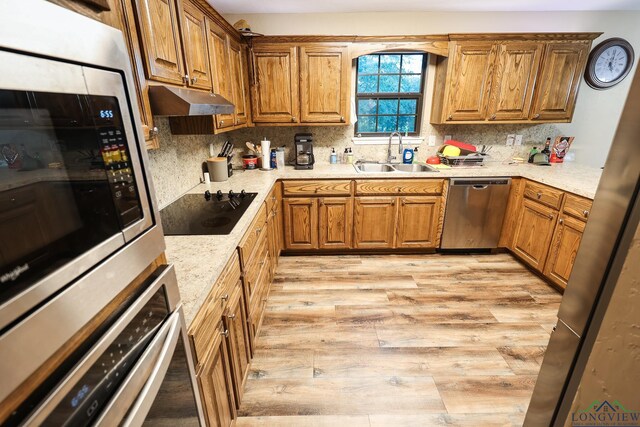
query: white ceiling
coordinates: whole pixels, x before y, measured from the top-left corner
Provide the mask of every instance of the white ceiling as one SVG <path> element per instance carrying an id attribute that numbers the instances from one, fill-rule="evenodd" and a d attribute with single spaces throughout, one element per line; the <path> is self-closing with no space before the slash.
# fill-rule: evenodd
<path id="1" fill-rule="evenodd" d="M 379 12 L 394 11 L 401 12 L 424 11 L 454 12 L 497 11 L 580 11 L 631 10 L 640 11 L 640 0 L 206 0 L 219 12 L 225 14 L 260 13 L 324 13 L 347 12 Z"/>

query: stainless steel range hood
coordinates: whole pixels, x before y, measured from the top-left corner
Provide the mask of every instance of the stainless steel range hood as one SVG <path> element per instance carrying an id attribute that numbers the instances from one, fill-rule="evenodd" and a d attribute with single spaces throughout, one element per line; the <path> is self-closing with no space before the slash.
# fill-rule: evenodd
<path id="1" fill-rule="evenodd" d="M 223 114 L 228 114 L 233 113 L 235 107 L 231 102 L 219 95 L 189 89 L 160 85 L 149 85 L 149 97 L 152 113 L 156 116 L 197 116 Z"/>

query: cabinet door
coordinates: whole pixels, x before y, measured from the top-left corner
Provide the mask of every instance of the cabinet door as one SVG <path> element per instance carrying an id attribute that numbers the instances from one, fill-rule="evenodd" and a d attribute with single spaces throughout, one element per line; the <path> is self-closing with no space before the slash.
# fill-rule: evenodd
<path id="1" fill-rule="evenodd" d="M 558 220 L 558 224 L 555 230 L 549 253 L 544 270 L 545 275 L 564 289 L 567 285 L 580 244 L 584 229 L 586 224 L 582 221 L 564 215 Z"/>
<path id="2" fill-rule="evenodd" d="M 252 121 L 258 123 L 299 123 L 298 71 L 297 60 L 297 52 L 295 47 L 281 46 L 266 46 L 254 46 L 253 51 L 253 71 L 254 75 L 252 83 Z"/>
<path id="3" fill-rule="evenodd" d="M 318 249 L 318 221 L 317 198 L 287 198 L 283 200 L 285 220 L 285 249 Z"/>
<path id="4" fill-rule="evenodd" d="M 529 116 L 536 78 L 540 63 L 543 44 L 534 42 L 508 42 L 498 45 L 497 57 L 488 113 L 488 120 L 526 120 Z"/>
<path id="5" fill-rule="evenodd" d="M 541 67 L 534 95 L 533 105 L 530 116 L 532 120 L 559 120 L 570 121 L 573 115 L 580 81 L 585 68 L 591 42 L 550 42 L 546 45 Z"/>
<path id="6" fill-rule="evenodd" d="M 233 40 L 230 40 L 229 48 L 230 57 L 232 86 L 234 95 L 233 100 L 235 108 L 235 118 L 234 122 L 236 126 L 246 124 L 247 122 L 247 96 L 244 83 L 245 79 L 245 68 L 243 68 L 243 57 L 242 46 L 237 42 Z"/>
<path id="7" fill-rule="evenodd" d="M 520 214 L 514 238 L 514 252 L 533 268 L 539 271 L 543 270 L 544 264 L 549 248 L 557 217 L 557 211 L 538 203 L 525 199 Z"/>
<path id="8" fill-rule="evenodd" d="M 236 406 L 239 409 L 250 358 L 249 351 L 249 338 L 247 318 L 245 311 L 245 303 L 242 291 L 242 286 L 239 281 L 228 303 L 227 309 L 223 316 L 223 321 L 228 332 L 226 337 L 229 354 L 229 358 L 231 362 L 233 386 Z"/>
<path id="9" fill-rule="evenodd" d="M 178 21 L 177 5 L 175 0 L 135 0 L 141 34 L 140 35 L 145 55 L 145 62 L 147 75 L 150 80 L 173 83 L 183 85 L 185 74 Z"/>
<path id="10" fill-rule="evenodd" d="M 447 106 L 445 110 L 445 121 L 460 121 L 485 120 L 490 92 L 496 52 L 496 46 L 491 42 L 453 42 L 450 60 L 452 62 L 450 72 L 447 77 L 450 81 L 448 85 Z"/>
<path id="11" fill-rule="evenodd" d="M 301 46 L 300 51 L 300 122 L 305 123 L 345 123 L 348 116 L 350 70 L 348 52 L 347 47 L 331 46 Z"/>
<path id="12" fill-rule="evenodd" d="M 354 239 L 354 247 L 366 249 L 371 248 L 394 248 L 394 233 L 396 225 L 396 203 L 397 199 L 394 197 L 355 197 L 355 209 L 354 220 L 355 224 Z"/>
<path id="13" fill-rule="evenodd" d="M 221 28 L 210 19 L 206 19 L 207 29 L 207 41 L 209 52 L 210 66 L 213 82 L 213 91 L 226 99 L 230 102 L 234 103 L 233 86 L 231 78 L 231 69 L 228 36 Z M 234 126 L 234 113 L 228 114 L 219 114 L 215 116 L 216 128 L 221 129 Z"/>
<path id="14" fill-rule="evenodd" d="M 182 25 L 185 50 L 185 57 L 188 76 L 188 85 L 195 88 L 206 89 L 210 90 L 212 86 L 209 70 L 209 58 L 207 46 L 207 34 L 204 13 L 194 6 L 187 2 L 184 2 Z"/>
<path id="15" fill-rule="evenodd" d="M 226 427 L 231 425 L 236 414 L 230 372 L 230 367 L 226 342 L 221 336 L 218 330 L 212 343 L 211 350 L 203 365 L 202 369 L 198 372 L 197 377 L 207 420 L 209 426 L 222 427 Z"/>
<path id="16" fill-rule="evenodd" d="M 398 209 L 398 224 L 396 240 L 396 246 L 400 248 L 406 247 L 425 248 L 436 248 L 438 245 L 438 229 L 440 224 L 441 202 L 441 197 L 429 196 L 421 197 L 401 197 Z"/>
<path id="17" fill-rule="evenodd" d="M 332 197 L 330 198 L 321 198 L 319 201 L 319 247 L 322 249 L 347 249 L 352 247 L 353 221 L 353 199 L 347 198 Z"/>

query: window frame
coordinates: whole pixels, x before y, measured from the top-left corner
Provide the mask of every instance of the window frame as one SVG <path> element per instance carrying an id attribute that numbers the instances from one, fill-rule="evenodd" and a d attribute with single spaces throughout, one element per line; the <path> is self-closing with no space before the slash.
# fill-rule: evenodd
<path id="1" fill-rule="evenodd" d="M 427 76 L 427 69 L 429 58 L 429 53 L 421 51 L 391 51 L 387 52 L 373 52 L 356 58 L 355 71 L 355 89 L 354 87 L 356 117 L 360 117 L 359 110 L 359 99 L 376 99 L 376 101 L 383 99 L 392 99 L 396 100 L 409 99 L 414 99 L 417 101 L 416 112 L 416 122 L 414 132 L 408 132 L 407 136 L 419 137 L 421 131 L 425 91 Z M 358 88 L 359 66 L 359 62 L 362 57 L 374 55 L 422 55 L 423 59 L 420 76 L 421 76 L 420 87 L 420 92 L 381 92 L 359 93 Z M 387 137 L 394 131 L 388 132 L 358 132 L 358 120 L 355 124 L 354 129 L 354 137 Z M 390 75 L 417 75 L 417 73 L 402 73 L 402 63 L 401 61 L 399 73 L 380 73 L 380 67 L 377 73 L 362 73 L 362 75 L 375 75 L 379 76 Z M 376 125 L 379 116 L 394 116 L 399 117 L 404 115 L 399 113 L 399 105 L 397 114 L 366 114 L 362 116 L 376 117 Z M 378 79 L 378 91 L 380 84 Z M 379 111 L 379 104 L 376 109 Z"/>

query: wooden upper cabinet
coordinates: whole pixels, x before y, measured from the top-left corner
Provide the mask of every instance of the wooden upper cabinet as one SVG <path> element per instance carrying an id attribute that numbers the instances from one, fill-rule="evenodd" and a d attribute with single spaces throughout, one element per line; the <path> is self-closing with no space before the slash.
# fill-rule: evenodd
<path id="1" fill-rule="evenodd" d="M 350 63 L 347 47 L 337 46 L 310 45 L 300 47 L 300 122 L 305 123 L 346 123 L 348 115 L 350 95 L 349 93 Z"/>
<path id="2" fill-rule="evenodd" d="M 591 44 L 590 40 L 581 42 L 548 42 L 545 47 L 544 55 L 535 91 L 533 105 L 530 116 L 532 120 L 570 121 L 573 115 L 580 81 L 585 68 Z"/>
<path id="3" fill-rule="evenodd" d="M 285 228 L 285 249 L 318 249 L 318 200 L 315 198 L 287 198 L 283 200 Z"/>
<path id="4" fill-rule="evenodd" d="M 513 244 L 513 251 L 532 267 L 539 271 L 543 270 L 556 222 L 558 212 L 552 208 L 530 200 L 524 199 L 516 227 Z"/>
<path id="5" fill-rule="evenodd" d="M 400 197 L 400 201 L 398 209 L 398 222 L 396 247 L 401 248 L 436 248 L 439 244 L 439 239 L 438 232 L 440 224 L 441 202 L 442 198 L 437 196 L 419 196 L 417 197 Z"/>
<path id="6" fill-rule="evenodd" d="M 349 197 L 329 197 L 319 199 L 319 248 L 324 249 L 348 249 L 352 247 L 353 221 L 353 199 Z"/>
<path id="7" fill-rule="evenodd" d="M 452 42 L 451 55 L 448 61 L 452 61 L 451 68 L 450 82 L 447 86 L 445 113 L 445 121 L 464 121 L 485 120 L 496 54 L 496 48 L 493 42 Z"/>
<path id="8" fill-rule="evenodd" d="M 204 13 L 191 4 L 185 1 L 183 4 L 182 24 L 182 30 L 184 42 L 185 56 L 188 77 L 187 84 L 191 87 L 210 90 L 212 86 L 209 68 L 209 58 L 207 46 L 207 34 Z"/>
<path id="9" fill-rule="evenodd" d="M 297 47 L 285 45 L 260 45 L 253 48 L 253 57 L 252 104 L 252 121 L 258 123 L 299 123 L 300 119 L 298 115 L 299 109 Z"/>
<path id="10" fill-rule="evenodd" d="M 247 115 L 247 108 L 248 94 L 246 93 L 245 80 L 246 64 L 243 57 L 243 48 L 237 41 L 229 39 L 229 50 L 231 70 L 231 76 L 233 92 L 233 99 L 231 100 L 236 108 L 234 112 L 235 118 L 234 122 L 236 126 L 246 124 L 248 120 Z"/>
<path id="11" fill-rule="evenodd" d="M 135 0 L 137 14 L 140 27 L 140 37 L 142 41 L 147 77 L 152 80 L 183 85 L 185 74 L 178 19 L 178 12 L 181 2 L 173 0 Z"/>
<path id="12" fill-rule="evenodd" d="M 355 203 L 354 226 L 354 247 L 359 249 L 378 248 L 394 248 L 394 243 L 396 220 L 396 197 L 355 197 Z"/>
<path id="13" fill-rule="evenodd" d="M 213 82 L 213 91 L 234 104 L 233 83 L 231 77 L 230 49 L 228 40 L 229 36 L 214 22 L 208 18 L 206 19 L 207 37 L 207 41 L 209 52 L 210 66 Z M 235 118 L 233 113 L 228 114 L 219 114 L 215 116 L 216 124 L 217 129 L 235 126 Z"/>
<path id="14" fill-rule="evenodd" d="M 586 223 L 580 220 L 564 215 L 559 218 L 544 269 L 544 275 L 563 288 L 566 288 L 580 244 Z"/>
<path id="15" fill-rule="evenodd" d="M 489 107 L 487 115 L 489 120 L 526 120 L 529 115 L 537 73 L 539 68 L 543 44 L 536 42 L 506 42 L 498 46 L 494 77 L 490 96 Z"/>

